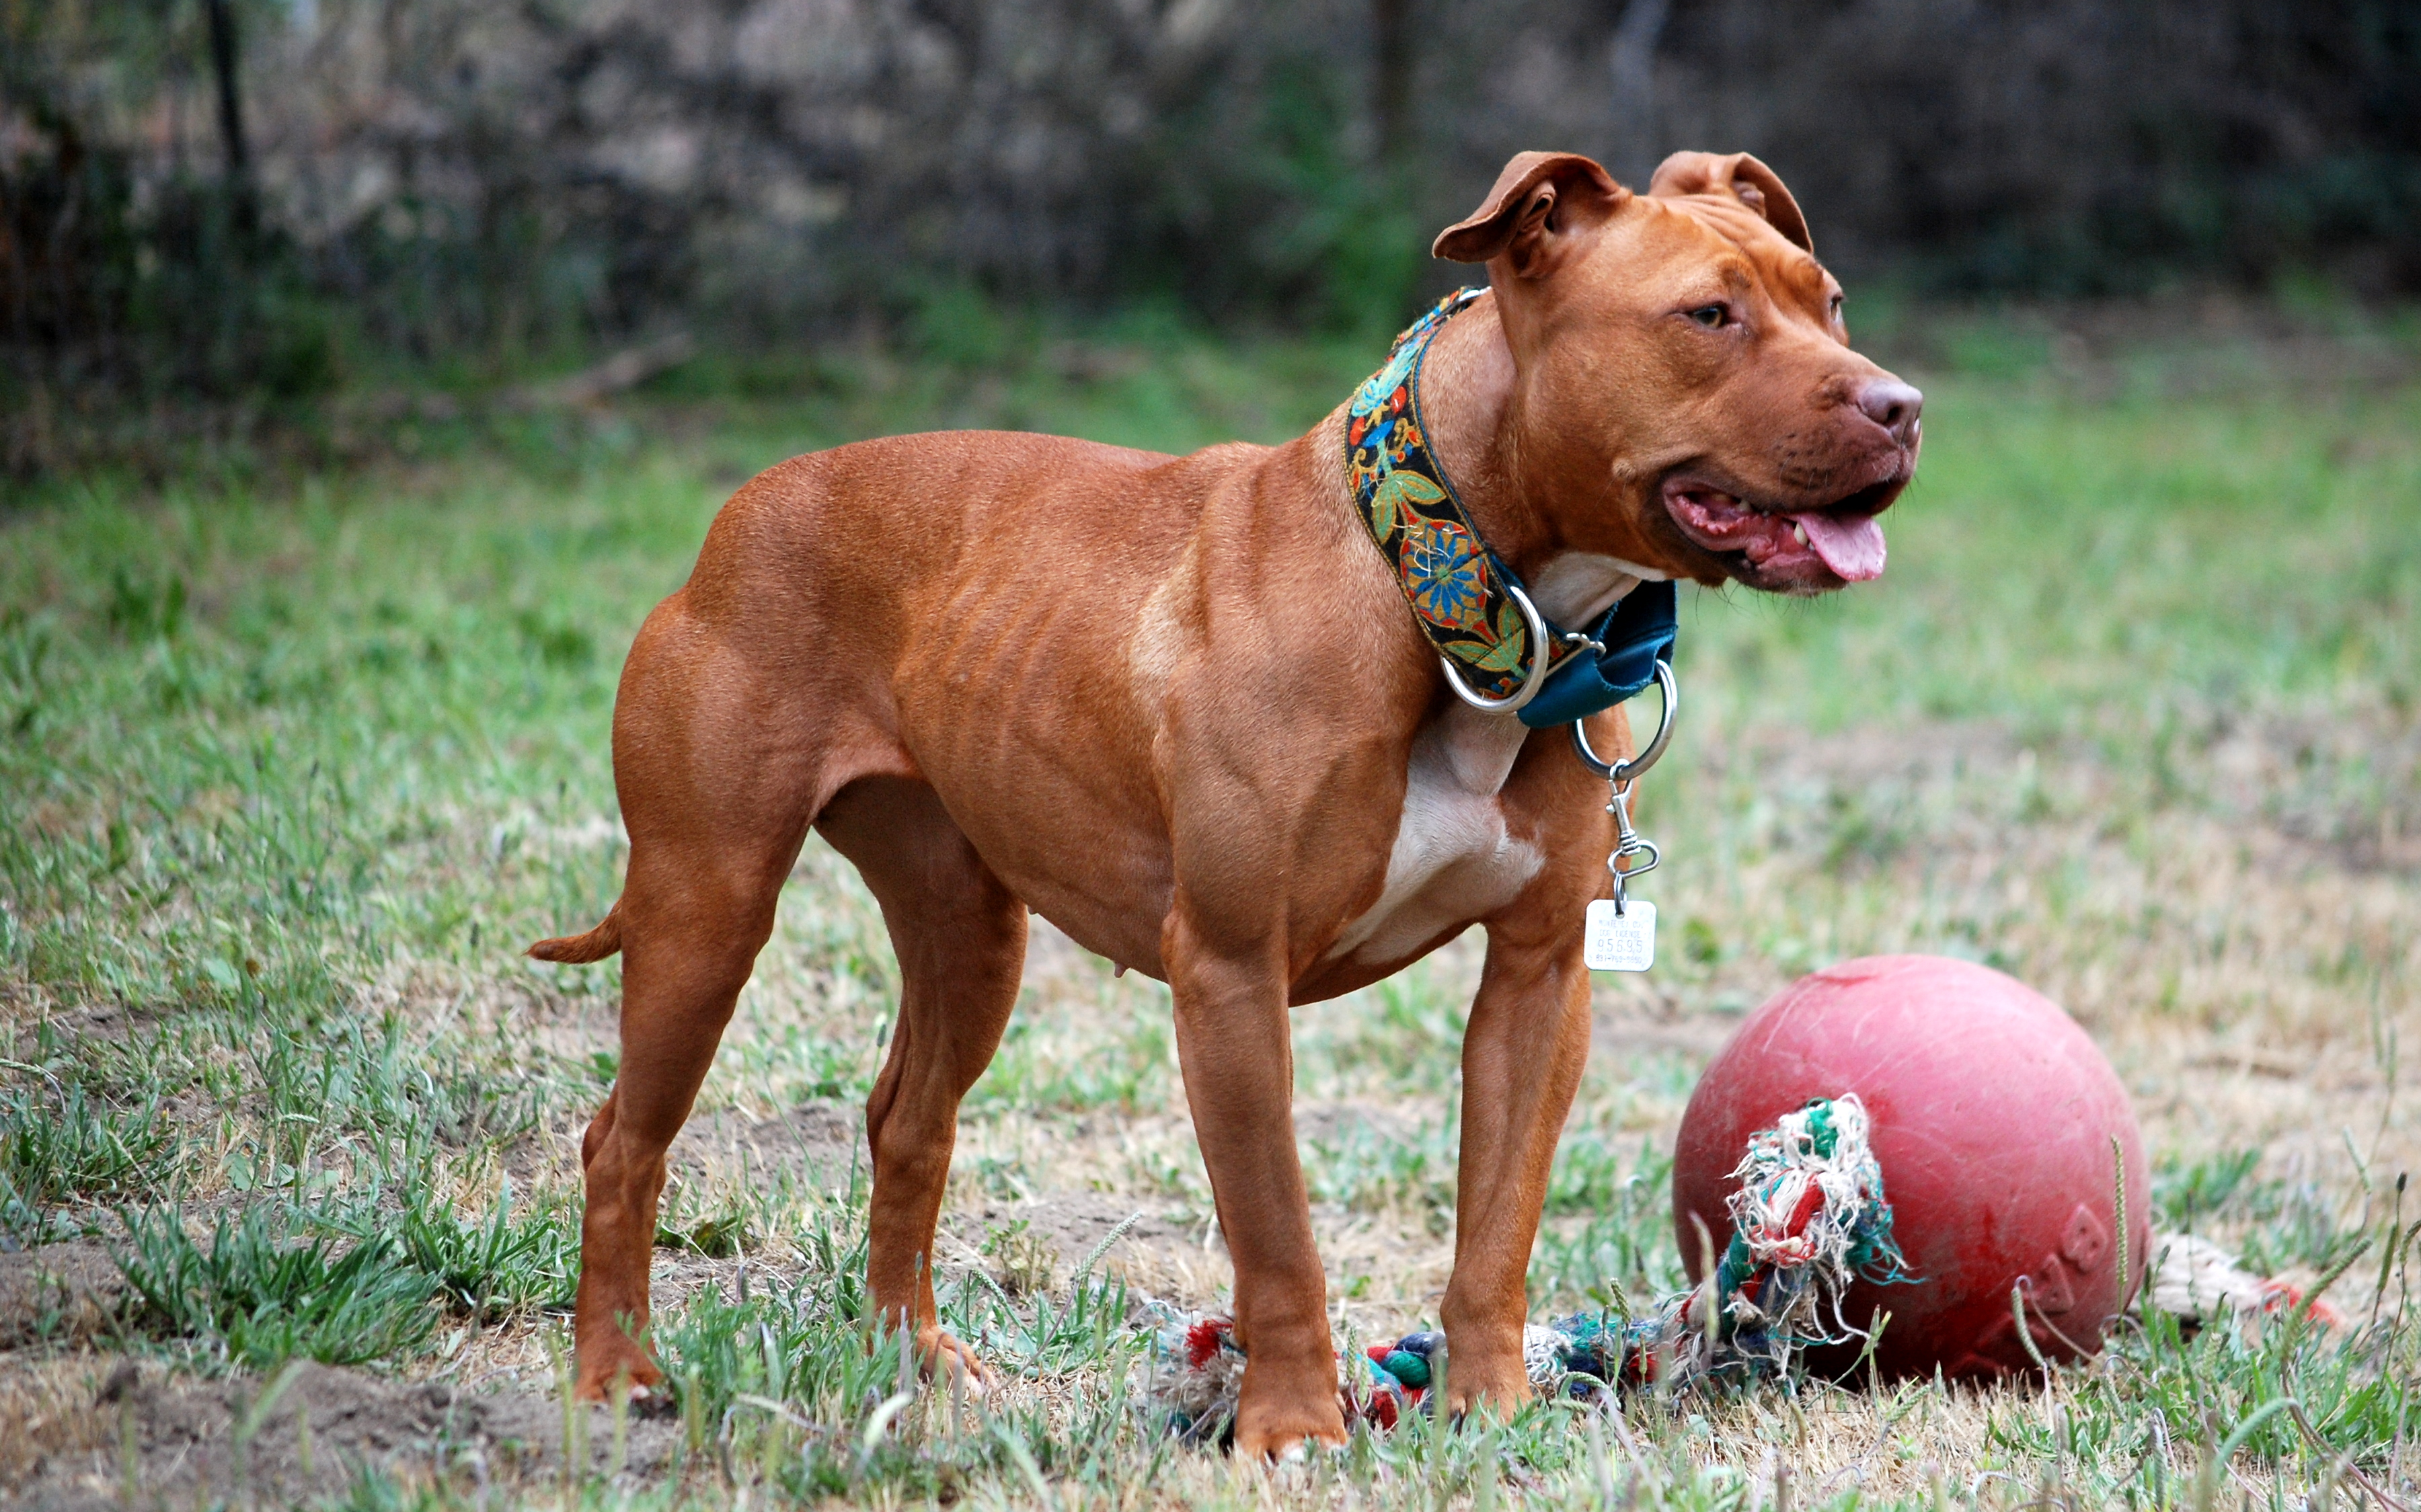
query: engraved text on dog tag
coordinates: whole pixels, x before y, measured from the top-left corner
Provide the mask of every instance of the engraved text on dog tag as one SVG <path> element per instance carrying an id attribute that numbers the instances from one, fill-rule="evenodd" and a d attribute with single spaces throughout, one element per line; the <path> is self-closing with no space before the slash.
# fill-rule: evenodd
<path id="1" fill-rule="evenodd" d="M 1599 899 L 1587 905 L 1585 942 L 1585 961 L 1589 970 L 1647 972 L 1654 961 L 1656 911 L 1653 902 L 1631 900 L 1619 914 L 1613 899 Z"/>

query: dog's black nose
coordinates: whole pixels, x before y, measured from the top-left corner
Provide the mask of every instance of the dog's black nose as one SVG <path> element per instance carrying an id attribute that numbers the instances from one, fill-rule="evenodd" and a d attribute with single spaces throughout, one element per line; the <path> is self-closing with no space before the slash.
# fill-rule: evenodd
<path id="1" fill-rule="evenodd" d="M 1880 378 L 1863 386 L 1856 402 L 1862 413 L 1887 430 L 1903 447 L 1912 444 L 1923 404 L 1923 395 L 1914 387 L 1895 378 Z"/>

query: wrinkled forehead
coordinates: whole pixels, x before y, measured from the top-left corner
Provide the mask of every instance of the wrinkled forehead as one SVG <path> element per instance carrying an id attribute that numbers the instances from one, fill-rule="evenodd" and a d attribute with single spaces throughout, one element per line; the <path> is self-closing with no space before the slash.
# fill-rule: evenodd
<path id="1" fill-rule="evenodd" d="M 1765 218 L 1727 193 L 1644 197 L 1640 202 L 1658 213 L 1660 240 L 1670 239 L 1676 261 L 1697 260 L 1700 265 L 1752 281 L 1775 300 L 1817 310 L 1824 308 L 1832 287 L 1828 273 L 1812 255 L 1782 236 Z"/>

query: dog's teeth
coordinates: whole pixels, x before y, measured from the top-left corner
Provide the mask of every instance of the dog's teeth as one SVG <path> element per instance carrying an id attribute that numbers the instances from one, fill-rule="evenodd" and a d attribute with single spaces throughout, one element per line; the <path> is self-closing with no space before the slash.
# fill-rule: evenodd
<path id="1" fill-rule="evenodd" d="M 1794 538 L 1800 546 L 1804 547 L 1808 545 L 1808 538 L 1804 524 L 1794 521 L 1792 528 Z"/>

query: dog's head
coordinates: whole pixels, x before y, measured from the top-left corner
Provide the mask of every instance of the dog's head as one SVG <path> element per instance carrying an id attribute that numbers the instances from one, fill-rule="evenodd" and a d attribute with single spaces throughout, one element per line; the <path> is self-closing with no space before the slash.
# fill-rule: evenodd
<path id="1" fill-rule="evenodd" d="M 1683 152 L 1665 161 L 1642 196 L 1618 186 L 1595 161 L 1572 154 L 1524 153 L 1511 160 L 1478 211 L 1437 237 L 1436 256 L 1487 265 L 1513 360 L 1523 481 L 1570 548 L 1601 553 L 1710 585 L 1730 578 L 1764 590 L 1812 595 L 1881 575 L 1886 552 L 1879 516 L 1912 478 L 1919 451 L 1921 394 L 1849 348 L 1839 285 L 1816 258 L 1804 219 L 1787 187 L 1756 157 Z"/>

